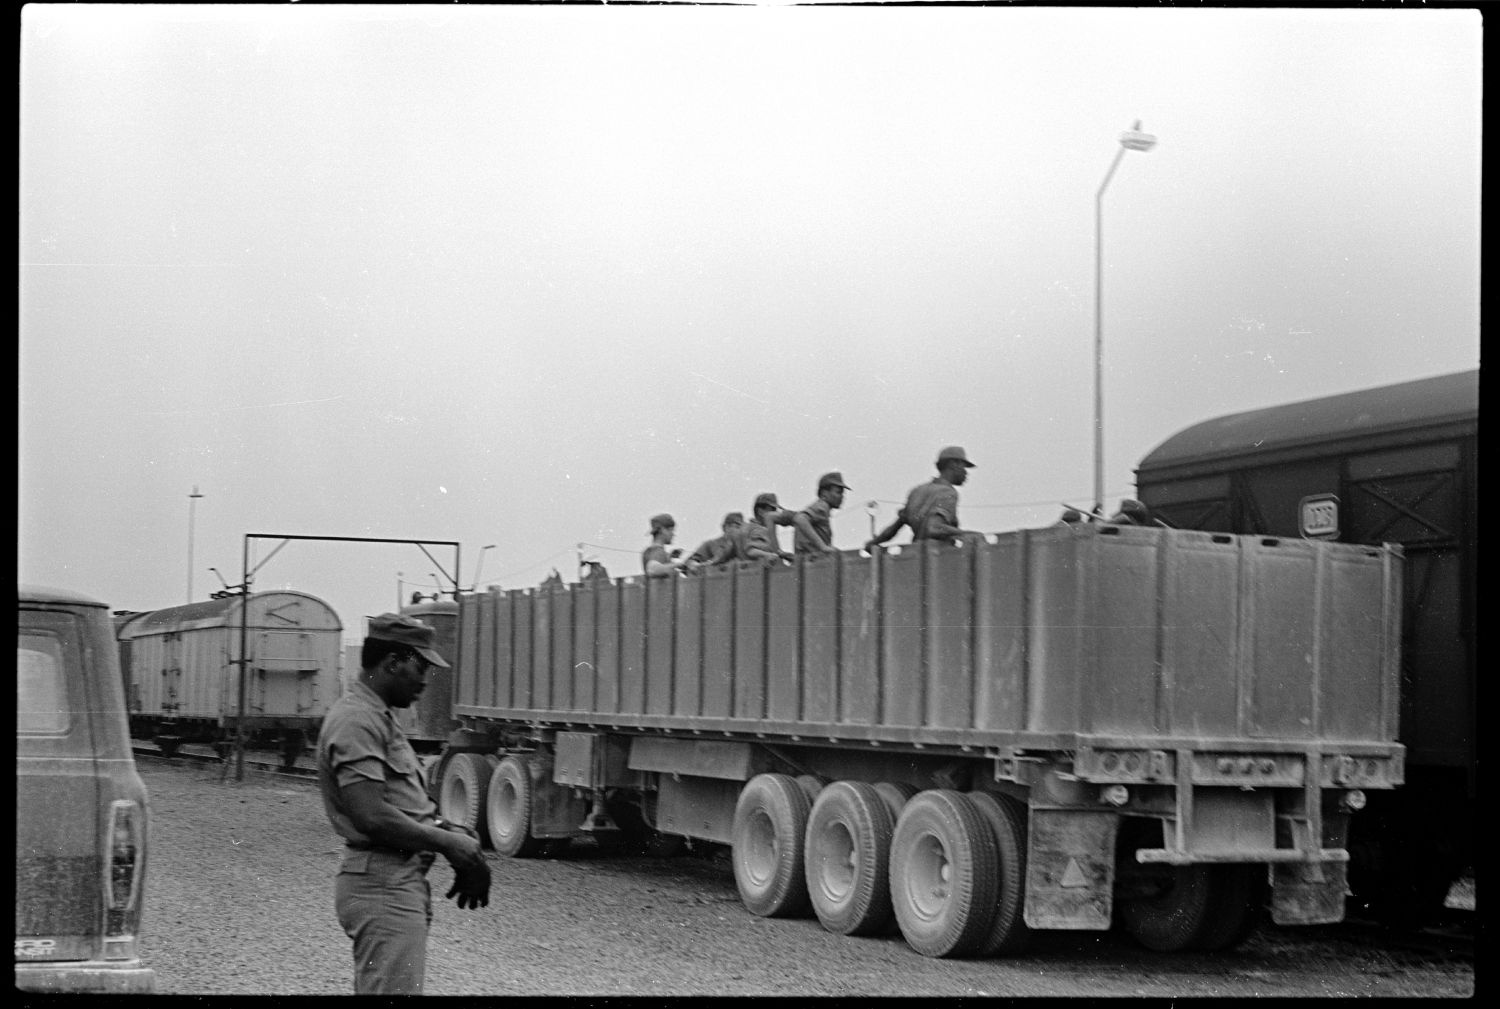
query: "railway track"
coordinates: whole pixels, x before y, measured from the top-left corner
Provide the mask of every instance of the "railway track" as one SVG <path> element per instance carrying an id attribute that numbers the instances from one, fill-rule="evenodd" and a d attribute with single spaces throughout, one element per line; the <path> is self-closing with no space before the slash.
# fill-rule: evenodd
<path id="1" fill-rule="evenodd" d="M 168 756 L 153 744 L 133 740 L 131 748 L 136 759 L 146 759 L 154 762 L 169 763 L 222 765 L 226 774 L 233 773 L 237 759 L 232 753 L 225 761 L 210 747 L 181 746 L 172 756 Z M 308 757 L 299 757 L 295 765 L 289 768 L 283 766 L 281 755 L 273 751 L 256 751 L 246 750 L 244 761 L 246 768 L 261 774 L 267 774 L 286 779 L 311 782 L 316 780 L 316 767 Z"/>

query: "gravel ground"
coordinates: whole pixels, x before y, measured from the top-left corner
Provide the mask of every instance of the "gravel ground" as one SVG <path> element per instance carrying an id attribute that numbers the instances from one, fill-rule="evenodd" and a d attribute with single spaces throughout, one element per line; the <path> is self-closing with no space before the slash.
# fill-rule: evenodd
<path id="1" fill-rule="evenodd" d="M 1298 996 L 1471 997 L 1474 993 L 1473 962 L 1375 948 L 1331 937 L 1310 941 L 1296 929 L 1269 929 L 1237 953 L 1210 956 L 1148 954 L 1114 933 L 1050 933 L 1037 935 L 1028 954 L 1013 959 L 941 961 L 919 957 L 897 936 L 857 940 L 828 934 L 813 920 L 762 920 L 741 908 L 723 852 L 659 860 L 609 856 L 582 842 L 557 860 L 513 860 L 490 854 L 494 885 L 489 908 L 467 913 L 439 899 L 430 944 L 426 992 L 436 995 L 709 995 Z M 222 780 L 219 768 L 144 760 L 139 763 L 152 803 L 151 844 L 142 952 L 165 994 L 347 994 L 352 990 L 349 944 L 334 918 L 331 887 L 341 845 L 326 823 L 315 787 L 251 774 L 246 781 Z M 432 872 L 435 897 L 446 891 L 452 873 L 440 859 Z"/>

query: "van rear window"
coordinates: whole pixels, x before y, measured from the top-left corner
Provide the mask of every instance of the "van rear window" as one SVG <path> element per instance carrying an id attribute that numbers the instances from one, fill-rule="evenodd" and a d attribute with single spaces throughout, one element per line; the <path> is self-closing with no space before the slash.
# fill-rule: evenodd
<path id="1" fill-rule="evenodd" d="M 70 723 L 64 642 L 55 634 L 22 627 L 18 633 L 17 658 L 17 729 L 19 733 L 54 734 L 66 733 Z"/>

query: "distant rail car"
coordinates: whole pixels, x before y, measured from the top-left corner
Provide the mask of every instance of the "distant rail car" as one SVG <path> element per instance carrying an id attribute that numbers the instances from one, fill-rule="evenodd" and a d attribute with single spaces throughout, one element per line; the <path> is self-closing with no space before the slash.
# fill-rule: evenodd
<path id="1" fill-rule="evenodd" d="M 247 670 L 244 727 L 254 739 L 276 739 L 288 764 L 314 739 L 322 718 L 338 694 L 342 626 L 336 613 L 322 600 L 300 591 L 278 590 L 250 594 L 249 599 L 237 594 L 166 609 L 116 615 L 116 632 L 132 736 L 152 740 L 169 756 L 183 743 L 208 743 L 225 750 L 240 729 L 239 671 L 242 647 Z"/>
<path id="2" fill-rule="evenodd" d="M 1451 882 L 1475 860 L 1476 640 L 1478 373 L 1476 369 L 1209 419 L 1175 434 L 1144 457 L 1137 470 L 1137 496 L 1158 516 L 1174 527 L 1227 533 L 1330 540 L 1359 544 L 1399 543 L 1405 558 L 1399 739 L 1405 745 L 1407 785 L 1392 792 L 1370 793 L 1369 808 L 1353 819 L 1351 881 L 1357 897 L 1388 923 L 1418 924 L 1440 910 Z"/>

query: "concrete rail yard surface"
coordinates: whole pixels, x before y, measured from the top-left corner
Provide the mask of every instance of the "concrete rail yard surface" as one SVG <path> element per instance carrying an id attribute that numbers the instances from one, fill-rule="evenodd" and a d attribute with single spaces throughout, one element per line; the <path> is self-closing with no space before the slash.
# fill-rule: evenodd
<path id="1" fill-rule="evenodd" d="M 828 933 L 814 920 L 759 919 L 742 908 L 726 856 L 706 851 L 664 860 L 604 854 L 582 841 L 557 859 L 512 860 L 489 854 L 495 881 L 489 908 L 465 913 L 442 899 L 452 872 L 441 859 L 431 872 L 436 905 L 425 991 L 431 995 L 1134 996 L 1471 997 L 1475 990 L 1472 957 L 1425 952 L 1329 929 L 1265 929 L 1234 954 L 1148 954 L 1118 933 L 1061 932 L 1033 935 L 1029 951 L 1015 959 L 937 960 L 916 955 L 897 935 L 857 940 Z M 251 772 L 239 783 L 216 766 L 149 759 L 138 762 L 152 800 L 151 851 L 142 952 L 163 994 L 348 994 L 352 988 L 348 941 L 335 921 L 331 882 L 340 851 L 312 784 Z"/>

